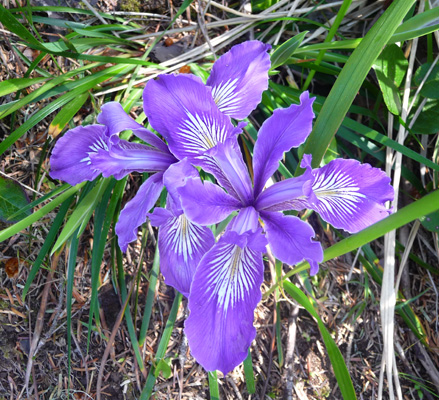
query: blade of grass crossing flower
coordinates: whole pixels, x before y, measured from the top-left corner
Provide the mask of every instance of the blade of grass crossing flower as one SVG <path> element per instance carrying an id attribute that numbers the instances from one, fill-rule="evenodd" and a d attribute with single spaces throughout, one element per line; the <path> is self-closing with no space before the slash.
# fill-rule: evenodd
<path id="1" fill-rule="evenodd" d="M 85 182 L 79 184 L 74 187 L 72 187 L 53 200 L 48 204 L 17 223 L 1 231 L 0 232 L 0 242 L 4 241 L 14 235 L 23 230 L 46 215 L 71 196 L 80 190 L 85 184 Z"/>
<path id="2" fill-rule="evenodd" d="M 31 285 L 42 264 L 52 245 L 55 240 L 57 234 L 67 212 L 71 204 L 73 199 L 73 194 L 71 197 L 65 200 L 62 204 L 56 216 L 48 233 L 45 238 L 43 245 L 40 250 L 36 259 L 33 263 L 32 268 L 30 271 L 23 289 L 22 297 L 23 301 L 24 301 Z"/>
<path id="3" fill-rule="evenodd" d="M 252 361 L 251 352 L 249 348 L 247 358 L 245 359 L 243 364 L 244 368 L 245 379 L 247 390 L 249 394 L 253 394 L 256 392 L 254 370 Z"/>
<path id="4" fill-rule="evenodd" d="M 113 69 L 110 76 L 108 70 L 103 74 L 96 73 L 91 80 L 84 85 L 78 83 L 78 87 L 58 98 L 36 113 L 4 140 L 0 145 L 0 156 L 17 140 L 31 128 L 50 114 L 69 102 L 82 93 L 92 88 L 96 85 L 106 80 L 111 76 L 115 76 L 127 71 L 126 66 L 118 66 L 118 69 Z M 3 117 L 11 112 L 11 108 L 5 113 L 3 113 L 0 117 Z M 16 102 L 12 108 L 15 108 L 19 102 Z"/>
<path id="5" fill-rule="evenodd" d="M 91 212 L 86 211 L 84 220 L 88 220 L 91 216 L 91 214 L 95 209 L 93 242 L 91 266 L 91 296 L 89 312 L 88 326 L 89 326 L 87 338 L 87 350 L 88 352 L 91 335 L 93 315 L 95 318 L 97 328 L 100 326 L 98 294 L 98 289 L 100 281 L 100 272 L 103 259 L 103 255 L 109 226 L 112 220 L 111 209 L 107 214 L 107 206 L 114 186 L 116 182 L 114 179 L 105 179 L 93 189 L 100 188 L 97 195 L 94 190 L 90 191 L 84 199 L 83 202 L 90 199 L 90 195 L 95 200 L 92 204 Z M 76 236 L 81 235 L 81 225 L 77 231 Z M 109 221 L 108 226 L 104 226 L 104 221 Z M 76 209 L 71 218 L 72 219 L 76 211 Z M 105 180 L 106 184 L 102 185 Z M 113 213 L 116 206 L 115 203 Z M 79 219 L 81 214 L 78 215 Z"/>
<path id="6" fill-rule="evenodd" d="M 183 296 L 179 293 L 177 293 L 174 300 L 168 319 L 157 349 L 155 359 L 155 364 L 164 357 L 174 326 L 180 304 Z M 140 400 L 148 400 L 151 396 L 155 384 L 156 378 L 154 374 L 153 368 L 151 368 L 145 385 L 140 397 Z"/>
<path id="7" fill-rule="evenodd" d="M 212 372 L 208 372 L 209 392 L 210 396 L 210 400 L 220 400 L 219 390 L 217 373 L 218 372 L 214 371 Z"/>
<path id="8" fill-rule="evenodd" d="M 355 392 L 349 373 L 342 355 L 330 333 L 328 331 L 312 304 L 304 293 L 292 283 L 288 281 L 284 281 L 284 288 L 287 293 L 307 310 L 316 320 L 328 353 L 340 390 L 344 400 L 352 400 L 357 398 Z"/>
<path id="9" fill-rule="evenodd" d="M 361 41 L 350 57 L 336 81 L 329 94 L 314 125 L 313 130 L 308 138 L 304 150 L 304 154 L 313 154 L 313 167 L 318 167 L 329 144 L 336 133 L 364 80 L 376 59 L 414 3 L 414 0 L 401 0 L 397 2 L 393 2 Z"/>
<path id="10" fill-rule="evenodd" d="M 328 248 L 324 252 L 324 257 L 323 262 L 330 260 L 355 250 L 384 235 L 388 232 L 399 228 L 423 216 L 431 213 L 439 209 L 439 189 L 431 193 L 401 209 L 397 212 L 361 231 L 344 239 Z M 291 276 L 309 268 L 308 262 L 302 262 L 285 274 L 282 279 L 283 282 Z M 267 298 L 277 288 L 278 284 L 276 282 L 262 297 Z"/>
<path id="11" fill-rule="evenodd" d="M 158 245 L 156 247 L 154 255 L 153 265 L 151 271 L 149 275 L 149 282 L 147 295 L 139 336 L 139 345 L 143 346 L 145 342 L 152 312 L 155 294 L 159 272 L 160 262 L 160 258 L 158 249 Z"/>
<path id="12" fill-rule="evenodd" d="M 71 343 L 72 321 L 72 299 L 74 279 L 74 274 L 76 266 L 76 261 L 78 248 L 78 244 L 79 240 L 77 235 L 73 235 L 70 242 L 68 259 L 67 266 L 67 282 L 66 295 L 67 331 L 68 372 L 68 376 L 70 377 L 71 365 Z M 72 387 L 71 386 L 69 381 L 69 383 L 68 388 Z"/>
<path id="13" fill-rule="evenodd" d="M 84 198 L 83 200 L 79 202 L 60 234 L 52 250 L 51 254 L 53 254 L 73 233 L 77 228 L 84 225 L 84 221 L 87 223 L 110 182 L 110 179 L 102 179 L 96 185 Z"/>
<path id="14" fill-rule="evenodd" d="M 329 31 L 324 41 L 325 43 L 331 42 L 335 35 L 342 21 L 352 2 L 352 0 L 344 0 L 343 3 L 338 12 L 334 22 Z M 312 69 L 310 72 L 302 88 L 304 91 L 307 90 L 315 74 L 316 70 Z M 312 63 L 319 66 L 322 61 L 325 54 L 325 50 L 321 50 L 318 55 L 316 60 Z"/>

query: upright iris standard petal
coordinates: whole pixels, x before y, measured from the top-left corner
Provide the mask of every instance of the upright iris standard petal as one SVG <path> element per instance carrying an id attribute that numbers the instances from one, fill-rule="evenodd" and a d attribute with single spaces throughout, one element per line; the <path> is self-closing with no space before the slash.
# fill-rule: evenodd
<path id="1" fill-rule="evenodd" d="M 248 170 L 243 160 L 236 137 L 228 138 L 225 143 L 219 143 L 212 149 L 206 153 L 209 161 L 205 163 L 204 168 L 207 172 L 212 173 L 221 185 L 228 190 L 229 193 L 241 201 L 242 204 L 246 205 L 253 201 L 253 192 L 252 183 L 249 176 Z"/>
<path id="2" fill-rule="evenodd" d="M 385 208 L 385 203 L 394 199 L 394 191 L 390 184 L 390 179 L 382 170 L 372 167 L 368 164 L 361 164 L 355 160 L 335 159 L 325 166 L 321 168 L 313 170 L 314 181 L 311 187 L 312 193 L 308 200 L 308 207 L 318 212 L 324 220 L 336 227 L 354 233 L 367 227 L 389 215 L 391 211 Z"/>
<path id="3" fill-rule="evenodd" d="M 177 161 L 173 155 L 168 152 L 163 152 L 149 146 L 137 143 L 130 142 L 113 137 L 111 141 L 115 143 L 108 146 L 108 149 L 101 149 L 94 153 L 90 154 L 91 165 L 101 171 L 104 177 L 108 177 L 112 175 L 118 180 L 122 178 L 133 171 L 142 172 L 153 172 L 164 171 L 173 163 Z"/>
<path id="4" fill-rule="evenodd" d="M 270 58 L 268 52 L 271 46 L 258 41 L 247 41 L 234 47 L 222 56 L 214 63 L 211 74 L 207 81 L 207 85 L 212 87 L 212 94 L 220 110 L 231 117 L 237 119 L 243 119 L 247 117 L 254 108 L 260 103 L 263 91 L 268 88 L 268 72 L 270 68 Z"/>
<path id="5" fill-rule="evenodd" d="M 278 259 L 293 266 L 304 259 L 308 261 L 311 267 L 310 274 L 313 275 L 318 272 L 318 263 L 322 262 L 323 258 L 323 251 L 320 243 L 312 240 L 315 235 L 314 229 L 307 223 L 302 221 L 297 217 L 284 215 L 281 213 L 264 211 L 259 213 L 265 225 L 265 230 L 269 244 L 273 251 L 274 256 Z"/>
<path id="6" fill-rule="evenodd" d="M 209 228 L 197 225 L 189 221 L 184 214 L 176 216 L 167 210 L 156 208 L 150 216 L 151 223 L 156 226 L 160 226 L 159 230 L 158 241 L 160 256 L 160 268 L 161 272 L 165 278 L 165 283 L 175 288 L 185 296 L 189 296 L 190 288 L 197 265 L 206 252 L 214 245 L 215 241 L 212 231 Z"/>
<path id="7" fill-rule="evenodd" d="M 133 120 L 124 110 L 121 104 L 117 102 L 111 102 L 104 104 L 101 108 L 102 112 L 98 115 L 97 120 L 100 123 L 104 125 L 108 128 L 108 134 L 111 136 L 126 130 L 131 130 L 138 137 L 145 142 L 165 152 L 169 152 L 167 145 L 156 135 L 145 128 L 140 124 Z"/>
<path id="8" fill-rule="evenodd" d="M 90 125 L 85 127 L 80 126 L 68 131 L 57 142 L 53 150 L 50 161 L 51 167 L 50 176 L 55 179 L 59 179 L 65 181 L 71 185 L 75 185 L 86 180 L 91 181 L 100 175 L 101 171 L 92 164 L 90 156 L 96 154 L 101 150 L 108 151 L 110 143 L 106 127 L 101 125 Z"/>
<path id="9" fill-rule="evenodd" d="M 185 324 L 185 328 L 192 354 L 201 365 L 208 371 L 219 370 L 226 374 L 238 365 L 247 357 L 248 349 L 256 334 L 256 330 L 253 325 L 254 311 L 261 298 L 260 286 L 263 280 L 263 270 L 262 253 L 254 250 L 247 246 L 242 248 L 224 236 L 202 259 L 197 269 L 192 283 L 189 303 L 190 315 Z"/>
<path id="10" fill-rule="evenodd" d="M 115 229 L 118 236 L 119 247 L 125 252 L 130 242 L 134 241 L 137 237 L 137 229 L 144 223 L 149 212 L 156 202 L 163 188 L 163 172 L 159 172 L 149 177 L 141 186 L 134 197 L 134 198 L 129 201 L 121 212 Z"/>
<path id="11" fill-rule="evenodd" d="M 263 189 L 266 182 L 278 168 L 279 162 L 282 158 L 284 153 L 294 147 L 297 147 L 305 141 L 312 129 L 312 121 L 314 117 L 312 106 L 314 98 L 309 98 L 308 92 L 304 92 L 300 97 L 301 105 L 293 105 L 286 109 L 278 109 L 273 112 L 273 115 L 264 122 L 258 134 L 258 138 L 254 148 L 253 160 L 255 196 L 257 196 Z"/>
<path id="12" fill-rule="evenodd" d="M 183 209 L 185 213 L 192 221 L 201 225 L 210 225 L 220 222 L 229 216 L 231 212 L 238 210 L 241 206 L 239 201 L 225 192 L 222 188 L 210 182 L 203 182 L 198 178 L 189 178 L 185 185 L 178 189 L 181 199 Z"/>
<path id="13" fill-rule="evenodd" d="M 200 80 L 181 75 L 176 76 L 170 75 L 160 75 L 157 79 L 148 82 L 143 93 L 144 110 L 152 127 L 165 137 L 172 153 L 181 160 L 186 157 L 192 162 L 204 153 L 229 137 L 236 135 L 237 131 L 233 126 L 229 117 L 220 112 L 213 99 L 210 90 Z M 194 161 L 194 165 L 202 165 Z"/>

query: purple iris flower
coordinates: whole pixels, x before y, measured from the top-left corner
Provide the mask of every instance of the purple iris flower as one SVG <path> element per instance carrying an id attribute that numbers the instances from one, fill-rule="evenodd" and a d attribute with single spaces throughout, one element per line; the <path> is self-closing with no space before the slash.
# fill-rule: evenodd
<path id="1" fill-rule="evenodd" d="M 159 249 L 161 256 L 161 270 L 166 282 L 187 296 L 195 270 L 201 258 L 215 243 L 211 230 L 204 226 L 199 226 L 188 220 L 183 213 L 176 189 L 182 180 L 169 173 L 180 159 L 189 156 L 195 158 L 218 144 L 236 135 L 242 130 L 231 125 L 230 117 L 243 119 L 259 104 L 263 92 L 268 86 L 268 72 L 270 65 L 268 51 L 271 47 L 255 40 L 235 46 L 214 63 L 211 75 L 205 86 L 199 78 L 189 75 L 163 75 L 147 84 L 143 94 L 144 110 L 152 127 L 163 136 L 167 143 L 128 116 L 119 103 L 113 102 L 104 105 L 98 119 L 99 125 L 78 127 L 67 132 L 56 144 L 51 157 L 51 177 L 63 180 L 73 185 L 86 180 L 92 181 L 101 174 L 105 177 L 113 175 L 115 179 L 120 179 L 134 171 L 152 174 L 141 186 L 133 199 L 129 201 L 121 212 L 116 227 L 120 247 L 125 252 L 129 243 L 137 238 L 137 228 L 149 217 L 154 225 L 159 226 Z M 163 188 L 166 183 L 170 195 L 167 199 L 166 209 L 156 209 L 153 214 L 148 213 L 154 206 Z M 119 138 L 118 133 L 129 129 L 146 144 L 132 143 Z M 192 166 L 186 170 L 186 177 L 196 174 L 196 170 Z M 182 154 L 182 137 L 185 146 Z"/>
<path id="2" fill-rule="evenodd" d="M 276 258 L 292 266 L 304 259 L 311 264 L 311 274 L 318 272 L 318 263 L 324 259 L 321 244 L 312 240 L 315 234 L 311 226 L 296 216 L 284 215 L 281 210 L 311 208 L 321 213 L 322 217 L 335 226 L 354 233 L 389 214 L 383 203 L 393 199 L 393 191 L 384 172 L 353 160 L 334 160 L 323 168 L 312 170 L 310 163 L 311 157 L 305 156 L 301 166 L 307 169 L 303 175 L 278 182 L 264 190 L 267 181 L 277 169 L 284 152 L 303 143 L 311 131 L 314 114 L 312 108 L 313 99 L 306 92 L 301 95 L 301 104 L 278 110 L 261 126 L 254 149 L 253 159 L 254 181 L 253 185 L 234 136 L 207 151 L 202 161 L 210 160 L 215 167 L 212 171 L 221 186 L 208 182 L 202 182 L 199 177 L 190 175 L 177 188 L 184 212 L 191 221 L 202 226 L 218 223 L 226 218 L 233 212 L 239 212 L 231 221 L 222 237 L 202 258 L 193 279 L 189 297 L 190 315 L 185 324 L 185 330 L 193 355 L 206 370 L 219 370 L 226 374 L 246 358 L 248 349 L 256 334 L 253 324 L 254 311 L 261 298 L 260 286 L 263 280 L 263 254 L 268 243 Z M 188 168 L 183 164 L 195 161 L 187 160 L 180 163 L 181 168 Z"/>

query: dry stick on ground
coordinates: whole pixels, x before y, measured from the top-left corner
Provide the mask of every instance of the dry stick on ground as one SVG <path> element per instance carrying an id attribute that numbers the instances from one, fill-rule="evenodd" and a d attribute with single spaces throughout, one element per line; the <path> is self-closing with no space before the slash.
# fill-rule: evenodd
<path id="1" fill-rule="evenodd" d="M 293 381 L 294 353 L 295 346 L 296 340 L 297 324 L 296 323 L 299 312 L 299 308 L 297 305 L 293 305 L 293 308 L 288 323 L 287 343 L 286 344 L 287 348 L 285 358 L 283 378 L 285 382 L 284 397 L 285 400 L 291 400 L 293 399 L 292 395 L 294 383 Z"/>
<path id="2" fill-rule="evenodd" d="M 44 317 L 47 306 L 47 301 L 51 284 L 52 283 L 56 267 L 58 265 L 59 257 L 64 246 L 60 250 L 56 252 L 52 258 L 51 268 L 47 276 L 41 299 L 40 309 L 38 313 L 35 328 L 30 347 L 25 378 L 25 383 L 26 391 L 29 398 L 29 392 L 28 387 L 33 364 L 33 360 L 35 356 L 41 334 L 44 324 Z"/>

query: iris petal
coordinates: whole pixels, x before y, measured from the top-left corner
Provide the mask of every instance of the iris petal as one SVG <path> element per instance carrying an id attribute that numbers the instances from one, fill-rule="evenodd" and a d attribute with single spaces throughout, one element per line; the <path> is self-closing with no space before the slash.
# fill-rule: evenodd
<path id="1" fill-rule="evenodd" d="M 101 149 L 89 155 L 92 166 L 101 171 L 104 177 L 108 177 L 112 175 L 117 179 L 121 179 L 128 174 L 134 171 L 141 172 L 153 172 L 164 171 L 173 163 L 177 161 L 174 156 L 168 152 L 165 153 L 149 146 L 137 143 L 133 143 L 113 137 L 111 140 L 114 144 L 109 145 L 107 149 Z"/>
<path id="2" fill-rule="evenodd" d="M 322 168 L 313 170 L 314 182 L 311 187 L 312 194 L 308 199 L 308 207 L 318 212 L 324 220 L 336 227 L 354 233 L 371 225 L 389 215 L 392 212 L 385 207 L 385 203 L 394 199 L 394 191 L 390 184 L 390 179 L 382 170 L 372 167 L 368 164 L 362 164 L 355 160 L 335 159 Z"/>
<path id="3" fill-rule="evenodd" d="M 161 272 L 165 278 L 165 283 L 173 287 L 186 296 L 189 296 L 190 289 L 193 277 L 197 266 L 200 260 L 209 249 L 214 245 L 215 241 L 212 231 L 209 228 L 197 225 L 189 221 L 184 214 L 177 216 L 173 215 L 166 210 L 156 208 L 150 217 L 152 225 L 159 225 L 158 243 L 160 255 L 160 268 Z M 169 213 L 169 218 L 163 218 L 163 210 Z M 154 218 L 154 214 L 160 214 L 158 218 Z"/>
<path id="4" fill-rule="evenodd" d="M 149 177 L 140 187 L 133 199 L 129 201 L 121 212 L 115 229 L 118 236 L 119 247 L 124 251 L 126 251 L 128 244 L 137 238 L 137 230 L 146 220 L 148 213 L 157 201 L 163 187 L 163 173 L 159 172 Z"/>
<path id="5" fill-rule="evenodd" d="M 208 371 L 219 370 L 226 374 L 238 365 L 247 357 L 248 349 L 256 334 L 256 330 L 253 325 L 254 311 L 261 298 L 260 286 L 263 280 L 263 271 L 262 254 L 247 247 L 242 248 L 224 237 L 202 258 L 194 277 L 189 298 L 190 315 L 185 324 L 185 328 L 192 354 L 201 365 Z"/>
<path id="6" fill-rule="evenodd" d="M 198 178 L 191 178 L 187 180 L 186 184 L 178 189 L 181 199 L 183 210 L 190 220 L 201 225 L 210 225 L 220 222 L 229 216 L 231 212 L 238 210 L 241 206 L 238 200 L 228 194 L 217 185 L 210 182 L 203 182 Z"/>
<path id="7" fill-rule="evenodd" d="M 323 258 L 323 251 L 320 243 L 312 240 L 315 235 L 314 231 L 308 223 L 301 221 L 298 217 L 287 215 L 277 212 L 270 212 L 264 211 L 260 213 L 261 217 L 264 222 L 267 238 L 274 255 L 278 259 L 293 266 L 304 259 L 310 263 L 311 268 L 310 272 L 312 276 L 318 272 L 318 263 L 322 262 Z"/>
<path id="8" fill-rule="evenodd" d="M 179 159 L 187 158 L 196 165 L 203 166 L 196 162 L 197 158 L 221 142 L 225 141 L 228 137 L 236 135 L 236 130 L 227 116 L 220 112 L 211 95 L 211 90 L 204 85 L 201 80 L 181 75 L 176 76 L 170 75 L 160 75 L 156 80 L 152 80 L 147 83 L 143 95 L 145 113 L 152 127 L 165 137 L 172 153 Z"/>
<path id="9" fill-rule="evenodd" d="M 270 58 L 267 52 L 272 47 L 257 41 L 247 41 L 234 47 L 218 59 L 213 66 L 211 74 L 207 81 L 207 85 L 212 87 L 212 94 L 216 103 L 221 111 L 233 118 L 240 119 L 246 118 L 250 113 L 260 103 L 262 96 L 262 92 L 268 88 L 268 72 L 270 68 Z"/>
<path id="10" fill-rule="evenodd" d="M 101 112 L 98 116 L 97 121 L 107 127 L 110 136 L 114 135 L 126 130 L 131 130 L 138 137 L 145 142 L 166 153 L 169 152 L 167 145 L 156 135 L 145 128 L 140 124 L 135 121 L 125 112 L 121 104 L 117 102 L 108 102 L 101 107 Z"/>
<path id="11" fill-rule="evenodd" d="M 101 171 L 92 164 L 90 155 L 97 154 L 100 150 L 107 151 L 110 145 L 110 141 L 106 127 L 101 125 L 90 125 L 88 126 L 80 126 L 66 132 L 57 142 L 53 150 L 50 161 L 51 167 L 50 176 L 55 179 L 60 179 L 72 185 L 75 185 L 86 180 L 91 181 L 100 175 Z"/>
<path id="12" fill-rule="evenodd" d="M 293 147 L 297 147 L 303 143 L 311 132 L 314 115 L 312 108 L 314 98 L 310 99 L 308 92 L 304 92 L 300 97 L 301 102 L 300 105 L 293 105 L 285 109 L 278 109 L 273 112 L 273 115 L 264 122 L 258 134 L 258 138 L 255 145 L 253 159 L 255 196 L 257 196 L 263 189 L 266 182 L 278 168 L 279 162 L 282 158 L 284 153 L 288 151 Z"/>

